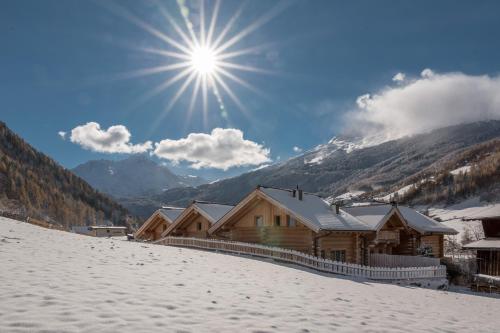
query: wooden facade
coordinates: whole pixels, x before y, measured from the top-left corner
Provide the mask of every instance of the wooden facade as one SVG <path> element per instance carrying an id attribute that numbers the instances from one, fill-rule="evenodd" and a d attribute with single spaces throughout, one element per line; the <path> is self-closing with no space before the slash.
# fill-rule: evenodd
<path id="1" fill-rule="evenodd" d="M 432 249 L 432 255 L 439 258 L 443 256 L 443 234 L 423 234 L 411 228 L 400 213 L 396 209 L 386 216 L 381 217 L 380 225 L 372 230 L 326 230 L 311 227 L 309 223 L 286 206 L 267 196 L 257 189 L 245 198 L 225 217 L 209 230 L 210 237 L 215 238 L 248 243 L 254 243 L 294 250 L 324 258 L 338 261 L 361 264 L 368 264 L 369 255 L 374 253 L 396 255 L 417 255 L 419 247 L 426 246 Z"/>
<path id="2" fill-rule="evenodd" d="M 155 211 L 151 217 L 147 219 L 134 235 L 135 239 L 146 241 L 154 241 L 160 239 L 163 232 L 172 224 L 174 219 L 182 212 L 183 208 L 163 208 Z M 163 209 L 164 213 L 161 213 Z"/>
<path id="3" fill-rule="evenodd" d="M 210 221 L 205 217 L 198 212 L 194 210 L 182 217 L 179 223 L 176 222 L 176 226 L 167 234 L 170 236 L 194 237 L 197 238 L 207 238 L 208 234 L 207 232 L 211 225 Z"/>

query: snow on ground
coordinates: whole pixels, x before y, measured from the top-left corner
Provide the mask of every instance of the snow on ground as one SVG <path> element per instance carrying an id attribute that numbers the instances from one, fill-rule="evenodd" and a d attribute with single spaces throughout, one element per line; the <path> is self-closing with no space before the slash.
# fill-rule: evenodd
<path id="1" fill-rule="evenodd" d="M 130 242 L 118 239 L 95 238 L 42 228 L 0 217 L 0 332 L 219 332 L 438 332 L 498 332 L 500 299 L 469 294 L 408 287 L 335 277 L 266 261 L 202 251 Z"/>
<path id="2" fill-rule="evenodd" d="M 450 174 L 454 175 L 455 176 L 462 174 L 466 174 L 466 173 L 470 172 L 471 166 L 464 166 L 460 167 L 451 171 L 450 170 Z"/>
<path id="3" fill-rule="evenodd" d="M 404 196 L 411 188 L 415 186 L 415 184 L 411 184 L 403 187 L 398 190 L 387 195 L 383 197 L 378 198 L 374 198 L 377 200 L 387 202 L 391 202 L 389 201 L 394 200 L 398 197 Z"/>

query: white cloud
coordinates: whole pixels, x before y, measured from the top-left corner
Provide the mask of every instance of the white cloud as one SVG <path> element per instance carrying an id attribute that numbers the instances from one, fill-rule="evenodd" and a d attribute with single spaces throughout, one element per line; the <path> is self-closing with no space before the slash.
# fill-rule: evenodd
<path id="1" fill-rule="evenodd" d="M 303 151 L 303 149 L 297 146 L 294 146 L 293 149 L 294 152 L 299 153 Z"/>
<path id="2" fill-rule="evenodd" d="M 269 157 L 270 150 L 255 142 L 243 139 L 243 131 L 236 129 L 230 129 L 214 128 L 210 134 L 202 133 L 191 133 L 185 138 L 177 140 L 167 139 L 155 144 L 154 154 L 159 157 L 175 163 L 186 161 L 191 163 L 191 167 L 195 169 L 206 168 L 214 168 L 226 170 L 232 167 L 238 166 L 259 165 L 271 161 Z"/>
<path id="3" fill-rule="evenodd" d="M 418 78 L 407 79 L 396 87 L 387 87 L 372 95 L 366 94 L 359 97 L 356 102 L 358 108 L 347 116 L 348 124 L 347 132 L 351 132 L 365 136 L 377 135 L 385 141 L 419 133 L 424 133 L 437 128 L 492 119 L 500 119 L 500 76 L 491 77 L 486 75 L 476 76 L 459 73 L 435 73 L 429 69 L 425 69 Z"/>
<path id="4" fill-rule="evenodd" d="M 71 142 L 81 145 L 83 148 L 102 153 L 124 153 L 128 154 L 143 153 L 153 148 L 150 140 L 140 144 L 134 144 L 130 143 L 131 134 L 125 126 L 121 125 L 112 126 L 105 130 L 101 129 L 99 124 L 95 122 L 90 122 L 84 125 L 78 126 L 72 129 L 70 138 Z"/>
<path id="5" fill-rule="evenodd" d="M 396 74 L 395 74 L 392 79 L 392 81 L 397 82 L 403 82 L 405 80 L 406 76 L 404 73 L 400 72 Z"/>
<path id="6" fill-rule="evenodd" d="M 421 76 L 424 78 L 430 78 L 434 76 L 434 72 L 431 69 L 427 68 L 425 69 L 421 72 Z"/>
<path id="7" fill-rule="evenodd" d="M 64 131 L 59 131 L 58 134 L 61 138 L 63 140 L 67 139 L 66 138 L 66 134 L 68 134 Z"/>

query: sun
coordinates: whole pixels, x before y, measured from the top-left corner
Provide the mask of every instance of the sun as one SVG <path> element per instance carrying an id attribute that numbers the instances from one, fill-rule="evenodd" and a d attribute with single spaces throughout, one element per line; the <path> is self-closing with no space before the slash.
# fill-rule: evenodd
<path id="1" fill-rule="evenodd" d="M 160 56 L 162 61 L 159 66 L 145 68 L 126 73 L 122 77 L 130 79 L 144 76 L 170 72 L 174 73 L 138 99 L 138 105 L 163 92 L 175 85 L 179 86 L 178 90 L 173 94 L 165 108 L 154 123 L 158 127 L 160 122 L 184 94 L 191 90 L 191 97 L 186 112 L 188 121 L 200 98 L 202 103 L 203 120 L 206 127 L 208 119 L 209 94 L 214 96 L 219 107 L 220 116 L 228 121 L 228 112 L 224 102 L 225 97 L 230 99 L 236 107 L 248 116 L 248 111 L 234 90 L 234 84 L 251 90 L 265 96 L 262 91 L 245 80 L 241 76 L 242 72 L 265 74 L 275 74 L 275 72 L 267 70 L 247 64 L 238 63 L 234 59 L 262 54 L 265 49 L 273 45 L 269 43 L 242 48 L 237 45 L 240 41 L 266 23 L 288 6 L 289 2 L 281 1 L 257 19 L 231 36 L 231 31 L 242 14 L 244 6 L 243 3 L 225 25 L 219 25 L 217 21 L 221 0 L 213 2 L 212 14 L 210 18 L 205 15 L 205 0 L 199 0 L 196 8 L 187 7 L 186 1 L 176 1 L 179 8 L 180 17 L 184 22 L 184 29 L 170 13 L 160 3 L 158 9 L 169 25 L 176 32 L 178 36 L 171 36 L 139 18 L 122 7 L 116 4 L 110 5 L 109 9 L 165 43 L 162 48 L 139 48 L 142 51 Z M 192 12 L 198 10 L 198 21 L 192 21 Z"/>
<path id="2" fill-rule="evenodd" d="M 217 67 L 218 59 L 216 54 L 213 49 L 207 46 L 200 46 L 192 49 L 190 55 L 190 65 L 194 71 L 195 71 L 200 75 L 207 75 L 212 76 L 217 71 Z"/>

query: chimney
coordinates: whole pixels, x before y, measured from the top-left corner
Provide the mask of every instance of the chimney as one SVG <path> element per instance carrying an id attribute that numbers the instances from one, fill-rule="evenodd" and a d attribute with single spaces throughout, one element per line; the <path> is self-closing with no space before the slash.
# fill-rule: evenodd
<path id="1" fill-rule="evenodd" d="M 303 191 L 304 190 L 300 189 L 298 191 L 298 199 L 301 200 L 303 199 Z"/>
<path id="2" fill-rule="evenodd" d="M 390 203 L 393 207 L 397 207 L 397 201 L 391 201 Z"/>
<path id="3" fill-rule="evenodd" d="M 296 191 L 294 188 L 292 192 L 292 197 L 294 197 L 295 199 L 296 195 Z"/>
<path id="4" fill-rule="evenodd" d="M 337 202 L 335 204 L 335 210 L 336 214 L 340 214 L 340 204 L 341 203 Z"/>

